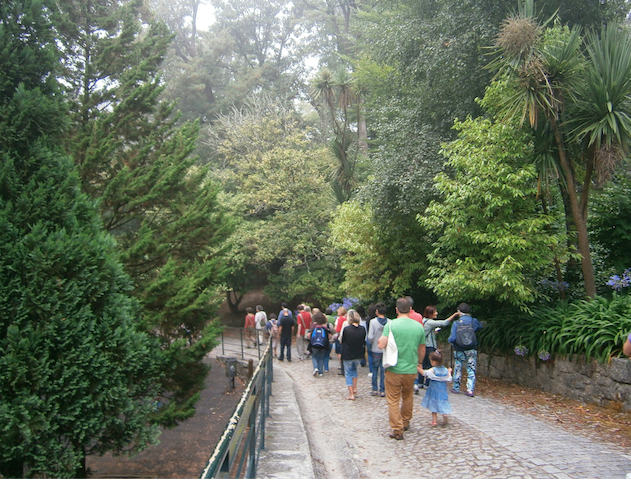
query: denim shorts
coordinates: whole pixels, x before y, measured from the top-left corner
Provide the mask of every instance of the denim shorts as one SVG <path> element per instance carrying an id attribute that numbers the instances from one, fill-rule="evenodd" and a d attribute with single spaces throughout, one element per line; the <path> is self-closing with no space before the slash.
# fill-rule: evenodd
<path id="1" fill-rule="evenodd" d="M 361 359 L 355 359 L 351 360 L 343 360 L 344 370 L 346 381 L 346 386 L 353 386 L 353 378 L 358 378 L 357 369 L 360 364 Z"/>

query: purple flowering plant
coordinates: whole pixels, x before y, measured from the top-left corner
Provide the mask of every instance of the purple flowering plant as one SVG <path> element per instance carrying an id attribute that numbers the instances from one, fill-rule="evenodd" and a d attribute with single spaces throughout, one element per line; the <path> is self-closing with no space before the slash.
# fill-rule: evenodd
<path id="1" fill-rule="evenodd" d="M 623 272 L 622 276 L 616 275 L 611 276 L 607 284 L 607 285 L 612 287 L 614 290 L 619 291 L 623 288 L 628 287 L 631 283 L 631 269 L 627 269 Z"/>
<path id="2" fill-rule="evenodd" d="M 548 288 L 562 292 L 566 291 L 569 289 L 570 285 L 569 283 L 565 281 L 561 282 L 544 279 L 539 282 L 539 284 L 546 288 Z"/>
<path id="3" fill-rule="evenodd" d="M 515 354 L 520 356 L 524 356 L 528 354 L 528 350 L 526 346 L 522 345 L 517 345 L 514 350 Z"/>
<path id="4" fill-rule="evenodd" d="M 548 361 L 551 357 L 550 351 L 549 353 L 548 351 L 543 349 L 538 352 L 538 356 L 540 360 L 544 361 Z"/>
<path id="5" fill-rule="evenodd" d="M 342 306 L 346 308 L 347 311 L 351 309 L 354 305 L 358 303 L 360 301 L 356 298 L 351 298 L 353 297 L 349 298 L 343 298 L 342 302 L 340 303 L 333 303 L 327 307 L 334 311 L 332 312 L 336 312 L 338 308 Z"/>

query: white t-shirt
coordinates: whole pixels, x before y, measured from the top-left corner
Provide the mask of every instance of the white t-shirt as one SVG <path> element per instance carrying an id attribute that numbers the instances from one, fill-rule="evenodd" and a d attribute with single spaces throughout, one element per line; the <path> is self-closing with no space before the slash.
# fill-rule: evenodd
<path id="1" fill-rule="evenodd" d="M 260 311 L 256 313 L 255 318 L 255 328 L 258 330 L 264 329 L 267 322 L 267 317 L 265 312 L 264 311 Z"/>

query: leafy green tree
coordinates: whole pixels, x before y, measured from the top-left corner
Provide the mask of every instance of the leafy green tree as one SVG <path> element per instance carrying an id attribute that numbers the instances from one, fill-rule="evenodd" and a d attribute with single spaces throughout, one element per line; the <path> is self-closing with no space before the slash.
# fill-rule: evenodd
<path id="1" fill-rule="evenodd" d="M 199 28 L 199 8 L 210 3 L 199 0 L 174 1 L 150 0 L 149 3 L 153 10 L 156 18 L 164 22 L 174 36 L 161 67 L 165 86 L 163 97 L 169 101 L 176 101 L 182 113 L 182 119 L 190 121 L 199 120 L 204 123 L 212 121 L 216 113 L 225 111 L 236 98 L 231 98 L 230 87 L 232 79 L 229 66 L 232 61 L 232 53 L 235 47 L 231 37 L 224 35 L 217 35 Z"/>
<path id="2" fill-rule="evenodd" d="M 312 131 L 295 111 L 291 103 L 282 103 L 265 95 L 250 98 L 247 108 L 233 109 L 229 115 L 221 116 L 209 132 L 209 141 L 217 154 L 213 168 L 216 176 L 221 178 L 233 211 L 243 220 L 232 237 L 233 279 L 243 282 L 245 277 L 261 271 L 268 279 L 267 293 L 277 300 L 298 297 L 309 299 L 336 298 L 339 280 L 335 262 L 338 256 L 327 242 L 327 228 L 334 204 L 327 182 L 327 173 L 333 165 L 326 150 L 313 140 Z M 239 288 L 243 283 L 231 285 L 234 289 Z"/>
<path id="3" fill-rule="evenodd" d="M 378 229 L 372 220 L 372 212 L 369 205 L 363 205 L 354 199 L 339 206 L 331 223 L 331 233 L 330 242 L 345 252 L 340 261 L 342 268 L 349 273 L 345 278 L 342 287 L 344 291 L 358 298 L 380 298 L 379 294 L 386 290 L 389 285 L 380 280 L 384 272 L 381 254 L 377 247 L 377 241 Z"/>
<path id="4" fill-rule="evenodd" d="M 431 263 L 428 282 L 442 301 L 456 302 L 463 298 L 474 300 L 494 299 L 523 307 L 537 298 L 536 284 L 552 267 L 555 252 L 560 248 L 562 236 L 549 231 L 553 219 L 538 210 L 536 199 L 536 170 L 531 160 L 533 143 L 527 133 L 515 127 L 482 119 L 470 119 L 455 124 L 460 133 L 458 139 L 447 146 L 445 151 L 455 175 L 440 174 L 437 178 L 437 187 L 442 195 L 441 200 L 433 201 L 419 221 L 438 236 L 433 252 L 428 256 Z"/>
<path id="5" fill-rule="evenodd" d="M 163 23 L 153 23 L 147 27 L 142 26 L 143 3 L 139 0 L 117 2 L 65 3 L 56 19 L 64 54 L 64 80 L 69 87 L 71 123 L 65 143 L 78 166 L 84 191 L 98 201 L 105 226 L 117 239 L 122 250 L 122 260 L 134 283 L 134 295 L 141 301 L 144 327 L 159 337 L 169 361 L 162 391 L 163 406 L 156 420 L 168 426 L 191 416 L 208 368 L 203 362 L 205 355 L 214 345 L 221 325 L 211 320 L 219 305 L 226 267 L 222 247 L 232 228 L 217 200 L 218 188 L 209 178 L 206 169 L 198 166 L 193 155 L 198 135 L 198 123 L 177 124 L 174 104 L 159 100 L 164 89 L 158 70 L 172 36 Z"/>
<path id="6" fill-rule="evenodd" d="M 290 2 L 275 0 L 255 1 L 249 0 L 204 2 L 213 5 L 213 22 L 205 31 L 198 28 L 198 12 L 201 1 L 150 0 L 150 4 L 155 8 L 157 17 L 164 20 L 175 37 L 163 66 L 166 85 L 165 98 L 177 101 L 185 119 L 191 120 L 198 119 L 211 124 L 217 114 L 226 113 L 232 105 L 241 106 L 250 94 L 261 91 L 283 98 L 295 98 L 304 87 L 301 77 L 304 71 L 302 48 L 298 40 L 304 32 L 301 22 L 304 5 L 300 2 Z M 200 148 L 200 155 L 206 156 L 207 152 Z"/>
<path id="7" fill-rule="evenodd" d="M 613 180 L 602 189 L 595 191 L 590 211 L 590 223 L 591 239 L 605 248 L 605 264 L 613 269 L 616 274 L 625 270 L 631 265 L 631 253 L 628 247 L 631 237 L 631 205 L 629 201 L 631 197 L 631 180 L 627 171 L 618 171 L 614 176 Z"/>
<path id="8" fill-rule="evenodd" d="M 310 44 L 310 50 L 319 60 L 321 66 L 325 65 L 332 70 L 349 67 L 349 61 L 357 57 L 356 40 L 358 35 L 356 18 L 363 5 L 351 0 L 318 0 L 305 2 L 306 43 Z"/>
<path id="9" fill-rule="evenodd" d="M 422 295 L 418 294 L 418 280 L 428 265 L 422 248 L 428 249 L 429 245 L 418 239 L 413 243 L 408 236 L 410 229 L 404 224 L 397 225 L 380 223 L 369 204 L 354 199 L 338 206 L 331 224 L 330 243 L 344 252 L 339 262 L 345 274 L 342 288 L 346 294 L 367 300 L 381 299 L 385 300 L 412 293 L 418 298 L 428 299 L 432 297 L 431 293 L 423 291 Z M 422 230 L 417 226 L 416 231 Z"/>
<path id="10" fill-rule="evenodd" d="M 496 2 L 481 2 L 460 1 L 436 2 L 423 1 L 377 2 L 362 4 L 362 11 L 356 20 L 355 31 L 361 31 L 361 36 L 356 37 L 354 75 L 361 81 L 370 149 L 368 167 L 370 174 L 367 182 L 359 187 L 356 198 L 371 209 L 374 223 L 379 226 L 379 242 L 388 274 L 380 277 L 384 288 L 396 288 L 397 294 L 432 297 L 424 287 L 427 271 L 426 255 L 430 248 L 426 232 L 415 219 L 417 213 L 424 210 L 437 193 L 432 179 L 443 170 L 444 158 L 439 154 L 441 143 L 454 137 L 451 128 L 454 118 L 480 113 L 481 109 L 473 100 L 482 95 L 491 75 L 480 68 L 485 62 L 484 53 L 478 48 L 492 40 L 504 11 Z"/>
<path id="11" fill-rule="evenodd" d="M 80 182 L 71 161 L 59 147 L 61 131 L 67 122 L 67 108 L 57 82 L 59 58 L 50 18 L 54 5 L 47 2 L 6 1 L 0 8 L 0 137 L 0 390 L 0 475 L 6 478 L 85 477 L 85 455 L 140 450 L 157 439 L 158 429 L 150 423 L 164 359 L 156 341 L 138 329 L 140 305 L 129 295 L 130 284 L 116 253 L 117 245 L 104 230 L 93 201 L 80 191 Z"/>
<path id="12" fill-rule="evenodd" d="M 608 0 L 604 1 L 596 0 L 553 0 L 540 3 L 538 7 L 541 11 L 541 18 L 549 18 L 556 14 L 564 24 L 573 27 L 577 26 L 587 30 L 588 29 L 599 28 L 604 24 L 612 23 L 618 25 L 626 18 L 630 10 L 631 2 L 628 0 Z"/>
<path id="13" fill-rule="evenodd" d="M 482 111 L 475 99 L 483 96 L 492 75 L 483 67 L 490 61 L 486 47 L 494 42 L 502 22 L 512 5 L 501 0 L 461 1 L 416 1 L 364 2 L 356 29 L 363 33 L 357 37 L 355 75 L 360 78 L 367 93 L 364 98 L 371 150 L 370 154 L 372 178 L 358 193 L 358 198 L 371 205 L 377 222 L 387 230 L 405 228 L 406 234 L 393 235 L 392 239 L 417 254 L 411 257 L 420 264 L 416 274 L 424 280 L 425 270 L 418 259 L 425 256 L 424 245 L 417 243 L 426 234 L 411 221 L 418 211 L 423 211 L 437 193 L 432 180 L 444 167 L 444 159 L 440 153 L 441 144 L 454 138 L 453 123 L 455 119 L 481 115 Z M 545 13 L 548 17 L 558 9 L 563 20 L 582 26 L 599 25 L 605 21 L 618 22 L 626 1 L 571 0 L 545 2 Z"/>

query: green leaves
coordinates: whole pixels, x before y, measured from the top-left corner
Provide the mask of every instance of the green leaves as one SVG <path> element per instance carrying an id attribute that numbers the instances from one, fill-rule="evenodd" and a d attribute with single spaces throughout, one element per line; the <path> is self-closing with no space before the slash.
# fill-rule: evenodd
<path id="1" fill-rule="evenodd" d="M 455 303 L 464 298 L 479 300 L 492 298 L 522 307 L 534 300 L 538 294 L 531 278 L 537 273 L 542 274 L 550 268 L 555 250 L 559 248 L 562 238 L 551 231 L 552 218 L 538 211 L 535 199 L 535 168 L 529 161 L 532 153 L 529 136 L 519 128 L 482 119 L 470 119 L 455 124 L 460 133 L 458 139 L 445 147 L 445 155 L 449 158 L 448 165 L 454 169 L 454 177 L 442 174 L 435 178 L 443 199 L 432 202 L 424 214 L 417 219 L 437 237 L 433 251 L 427 256 L 431 264 L 427 283 L 442 300 Z"/>
<path id="2" fill-rule="evenodd" d="M 86 454 L 128 450 L 137 451 L 156 440 L 158 429 L 151 425 L 152 401 L 158 390 L 164 360 L 159 346 L 152 337 L 138 329 L 138 304 L 128 293 L 130 283 L 122 268 L 113 239 L 104 231 L 93 202 L 80 192 L 78 178 L 70 160 L 60 153 L 63 118 L 58 116 L 65 108 L 57 94 L 56 57 L 38 54 L 41 48 L 50 54 L 56 42 L 49 43 L 51 30 L 48 20 L 53 17 L 36 1 L 22 19 L 29 24 L 27 36 L 2 22 L 0 51 L 12 53 L 3 58 L 7 66 L 2 72 L 23 71 L 23 79 L 2 73 L 0 96 L 1 130 L 7 135 L 0 149 L 0 340 L 0 476 L 12 478 L 47 477 L 74 477 L 81 474 L 81 462 Z M 22 2 L 3 2 L 1 13 L 18 12 Z"/>
<path id="3" fill-rule="evenodd" d="M 223 244 L 232 231 L 234 224 L 220 205 L 217 198 L 219 187 L 210 180 L 207 168 L 196 165 L 197 159 L 194 155 L 199 131 L 198 122 L 180 122 L 173 103 L 160 100 L 165 88 L 159 69 L 173 35 L 163 22 L 154 22 L 143 30 L 143 1 L 132 0 L 116 2 L 92 2 L 86 6 L 67 2 L 60 6 L 59 28 L 65 47 L 65 81 L 70 87 L 72 127 L 68 132 L 66 144 L 79 168 L 83 190 L 99 203 L 104 226 L 116 237 L 127 273 L 132 277 L 134 294 L 141 302 L 143 326 L 160 339 L 164 350 L 188 350 L 187 355 L 171 355 L 178 361 L 184 358 L 187 372 L 200 378 L 191 381 L 177 369 L 183 365 L 170 365 L 167 379 L 172 411 L 180 403 L 187 414 L 191 413 L 190 399 L 202 388 L 206 371 L 202 361 L 214 343 L 203 336 L 207 325 L 211 321 L 223 296 L 221 291 L 227 270 Z M 170 423 L 177 415 L 171 411 L 165 422 Z"/>
<path id="4" fill-rule="evenodd" d="M 572 129 L 571 134 L 579 141 L 585 141 L 588 148 L 592 147 L 597 150 L 617 145 L 625 152 L 631 143 L 631 36 L 624 30 L 612 23 L 603 28 L 599 35 L 593 33 L 587 34 L 587 55 L 589 62 L 575 88 L 571 113 L 568 123 Z"/>
<path id="5" fill-rule="evenodd" d="M 588 361 L 593 358 L 604 364 L 613 356 L 620 356 L 625 339 L 631 329 L 631 321 L 628 317 L 628 312 L 631 307 L 631 297 L 614 295 L 611 301 L 601 296 L 589 301 L 579 301 L 569 304 L 562 302 L 556 307 L 538 306 L 530 313 L 512 313 L 489 319 L 486 328 L 480 332 L 481 344 L 490 351 L 511 352 L 517 343 L 525 345 L 532 354 L 544 349 L 555 355 L 571 359 L 583 354 Z"/>
<path id="6" fill-rule="evenodd" d="M 333 266 L 338 254 L 327 241 L 327 225 L 334 207 L 327 180 L 333 164 L 330 154 L 313 140 L 315 133 L 289 105 L 264 95 L 251 98 L 247 108 L 233 110 L 230 115 L 222 116 L 209 133 L 218 157 L 213 169 L 228 193 L 225 202 L 242 221 L 230 241 L 230 268 L 229 287 L 239 291 L 245 291 L 255 272 L 264 272 L 269 283 L 266 291 L 275 298 L 288 300 L 296 296 L 304 298 L 319 298 L 334 291 L 333 299 L 340 296 L 337 287 L 339 277 Z"/>

